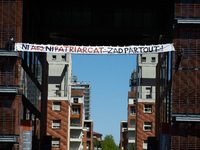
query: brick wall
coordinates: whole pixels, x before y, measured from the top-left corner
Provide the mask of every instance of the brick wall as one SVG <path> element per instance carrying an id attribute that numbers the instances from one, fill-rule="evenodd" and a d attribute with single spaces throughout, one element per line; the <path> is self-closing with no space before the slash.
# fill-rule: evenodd
<path id="1" fill-rule="evenodd" d="M 0 4 L 0 24 L 0 44 L 0 48 L 4 48 L 9 37 L 13 37 L 14 38 L 16 42 L 21 42 L 22 22 L 22 0 L 12 1 L 6 1 L 2 0 Z"/>
<path id="2" fill-rule="evenodd" d="M 56 100 L 57 101 L 52 100 L 48 100 L 47 107 L 47 134 L 48 136 L 52 136 L 52 138 L 60 138 L 60 148 L 51 148 L 54 149 L 63 149 L 67 150 L 68 144 L 68 127 L 69 121 L 68 123 L 69 115 L 69 105 L 68 101 L 63 101 L 65 100 L 60 101 Z M 61 128 L 59 129 L 52 129 L 52 120 L 61 120 Z M 53 111 L 52 108 L 53 102 L 61 102 L 61 111 Z"/>
<path id="3" fill-rule="evenodd" d="M 0 96 L 0 134 L 19 134 L 20 116 L 20 108 L 21 96 L 17 96 L 13 95 L 14 96 Z M 5 123 L 4 120 L 4 118 L 5 119 Z M 3 130 L 4 127 L 4 132 Z M 4 125 L 3 124 L 4 121 Z"/>
<path id="4" fill-rule="evenodd" d="M 136 141 L 137 145 L 136 143 L 137 150 L 143 150 L 143 141 L 148 139 L 148 137 L 154 137 L 155 135 L 155 103 L 148 103 L 142 102 L 138 102 L 137 105 L 137 119 L 136 124 L 137 122 L 136 131 Z M 153 108 L 153 113 L 144 113 L 144 104 L 152 104 Z M 143 126 L 144 122 L 152 122 L 152 131 L 145 131 L 143 130 Z"/>

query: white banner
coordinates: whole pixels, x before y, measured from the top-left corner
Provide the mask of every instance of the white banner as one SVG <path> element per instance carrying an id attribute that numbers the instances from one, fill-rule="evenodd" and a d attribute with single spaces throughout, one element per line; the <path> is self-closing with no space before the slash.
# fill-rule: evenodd
<path id="1" fill-rule="evenodd" d="M 123 46 L 125 47 L 117 46 L 75 46 L 55 45 L 41 45 L 37 44 L 19 43 L 15 43 L 15 51 L 20 51 L 39 52 L 45 52 L 58 53 L 77 54 L 108 54 L 106 55 L 113 54 L 140 54 L 157 53 L 164 52 L 175 51 L 173 44 L 164 44 L 154 45 L 134 46 Z"/>

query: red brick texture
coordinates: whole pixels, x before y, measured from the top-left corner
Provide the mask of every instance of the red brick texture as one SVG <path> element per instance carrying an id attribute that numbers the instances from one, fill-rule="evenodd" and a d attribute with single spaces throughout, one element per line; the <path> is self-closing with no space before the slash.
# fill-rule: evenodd
<path id="1" fill-rule="evenodd" d="M 69 115 L 69 105 L 68 101 L 64 100 L 61 101 L 57 100 L 48 100 L 47 109 L 47 134 L 48 136 L 52 136 L 52 138 L 60 138 L 60 148 L 51 148 L 57 150 L 57 149 L 68 150 L 67 148 L 69 143 L 68 142 L 68 127 L 69 121 L 68 123 Z M 61 120 L 61 128 L 59 129 L 52 129 L 52 121 L 54 120 Z M 61 102 L 61 111 L 53 111 L 52 108 L 53 102 Z"/>
<path id="2" fill-rule="evenodd" d="M 136 129 L 137 127 L 136 132 L 136 146 L 137 150 L 143 150 L 143 141 L 148 139 L 148 137 L 154 137 L 155 135 L 155 103 L 148 103 L 142 102 L 138 102 L 137 105 L 137 118 L 135 119 L 137 119 L 136 123 L 137 121 Z M 153 108 L 153 113 L 144 113 L 144 104 L 152 104 Z M 143 128 L 144 122 L 152 122 L 152 131 L 144 131 Z"/>

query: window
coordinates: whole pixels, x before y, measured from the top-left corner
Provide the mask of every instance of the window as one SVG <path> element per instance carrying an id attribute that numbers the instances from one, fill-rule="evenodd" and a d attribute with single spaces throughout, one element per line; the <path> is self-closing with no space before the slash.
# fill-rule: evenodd
<path id="1" fill-rule="evenodd" d="M 52 123 L 52 128 L 55 129 L 60 129 L 61 127 L 61 120 L 53 120 Z"/>
<path id="2" fill-rule="evenodd" d="M 152 122 L 144 122 L 143 130 L 146 131 L 152 131 Z"/>
<path id="3" fill-rule="evenodd" d="M 72 110 L 72 114 L 80 114 L 80 108 L 78 107 L 73 107 Z"/>
<path id="4" fill-rule="evenodd" d="M 55 111 L 61 111 L 61 102 L 53 102 L 52 110 Z"/>
<path id="5" fill-rule="evenodd" d="M 147 94 L 149 95 L 146 95 L 146 99 L 151 99 L 151 95 Z"/>
<path id="6" fill-rule="evenodd" d="M 146 99 L 151 99 L 151 87 L 146 87 Z"/>
<path id="7" fill-rule="evenodd" d="M 60 147 L 60 139 L 58 138 L 53 138 L 52 141 L 52 147 Z"/>
<path id="8" fill-rule="evenodd" d="M 144 113 L 152 113 L 152 105 L 144 105 Z"/>
<path id="9" fill-rule="evenodd" d="M 134 98 L 133 103 L 134 104 L 136 104 L 136 100 Z"/>
<path id="10" fill-rule="evenodd" d="M 62 55 L 62 61 L 65 61 L 66 57 L 65 55 Z"/>
<path id="11" fill-rule="evenodd" d="M 146 57 L 142 57 L 142 62 L 146 62 Z"/>
<path id="12" fill-rule="evenodd" d="M 56 60 L 56 55 L 52 55 L 52 60 Z"/>
<path id="13" fill-rule="evenodd" d="M 156 58 L 154 57 L 152 57 L 151 60 L 151 62 L 156 62 Z"/>
<path id="14" fill-rule="evenodd" d="M 147 149 L 147 144 L 148 146 L 147 140 L 144 140 L 143 143 L 143 149 Z"/>
<path id="15" fill-rule="evenodd" d="M 131 108 L 130 111 L 130 115 L 135 115 L 135 108 Z"/>
<path id="16" fill-rule="evenodd" d="M 78 103 L 78 98 L 74 98 L 74 103 Z"/>

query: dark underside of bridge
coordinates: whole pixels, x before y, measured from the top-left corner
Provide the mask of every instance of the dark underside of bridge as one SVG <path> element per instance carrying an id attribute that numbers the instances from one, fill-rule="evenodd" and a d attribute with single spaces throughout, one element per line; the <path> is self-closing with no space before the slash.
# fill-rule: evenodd
<path id="1" fill-rule="evenodd" d="M 87 0 L 83 1 L 79 0 L 59 0 L 55 1 L 39 0 L 25 0 L 23 3 L 23 42 L 43 44 L 52 44 L 75 45 L 145 45 L 171 42 L 173 22 L 173 1 L 167 0 L 145 0 L 141 1 L 131 0 L 124 0 L 120 2 L 110 2 L 105 0 L 97 1 Z"/>

